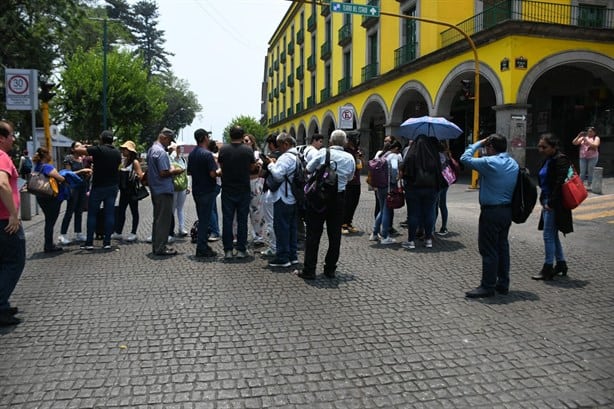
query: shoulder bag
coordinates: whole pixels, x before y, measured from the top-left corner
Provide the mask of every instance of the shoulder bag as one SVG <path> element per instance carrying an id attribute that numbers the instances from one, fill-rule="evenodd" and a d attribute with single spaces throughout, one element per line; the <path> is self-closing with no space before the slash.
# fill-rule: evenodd
<path id="1" fill-rule="evenodd" d="M 588 192 L 572 164 L 569 169 L 566 181 L 562 184 L 561 189 L 562 204 L 564 208 L 572 210 L 579 206 L 588 196 Z"/>
<path id="2" fill-rule="evenodd" d="M 398 209 L 403 207 L 405 203 L 405 197 L 403 189 L 397 182 L 395 186 L 390 188 L 391 183 L 390 178 L 390 171 L 388 177 L 388 182 L 389 190 L 386 196 L 386 206 L 391 209 Z"/>
<path id="3" fill-rule="evenodd" d="M 41 172 L 35 172 L 33 171 L 27 183 L 27 188 L 28 192 L 40 198 L 52 198 L 57 196 L 59 192 L 59 186 L 56 180 L 53 178 L 45 175 Z"/>

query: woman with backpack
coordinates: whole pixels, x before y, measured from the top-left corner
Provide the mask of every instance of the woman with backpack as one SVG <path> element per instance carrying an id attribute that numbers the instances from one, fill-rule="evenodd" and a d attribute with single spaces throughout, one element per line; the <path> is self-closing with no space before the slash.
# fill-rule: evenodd
<path id="1" fill-rule="evenodd" d="M 400 154 L 402 147 L 401 143 L 394 140 L 380 157 L 385 160 L 387 169 L 387 183 L 376 187 L 376 195 L 379 208 L 379 212 L 375 220 L 372 233 L 369 238 L 370 241 L 379 241 L 383 245 L 395 244 L 396 240 L 392 237 L 390 237 L 390 233 L 393 210 L 386 205 L 386 198 L 389 191 L 397 186 L 400 165 L 402 158 Z M 372 179 L 375 177 L 372 174 Z"/>

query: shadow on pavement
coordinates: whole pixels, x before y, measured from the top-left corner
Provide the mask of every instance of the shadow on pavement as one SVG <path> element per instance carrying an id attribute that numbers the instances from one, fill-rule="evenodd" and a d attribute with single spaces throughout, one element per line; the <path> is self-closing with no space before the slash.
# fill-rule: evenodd
<path id="1" fill-rule="evenodd" d="M 485 304 L 500 305 L 504 305 L 511 304 L 515 302 L 532 301 L 530 302 L 537 301 L 540 299 L 538 295 L 532 292 L 526 291 L 514 290 L 510 290 L 509 294 L 505 295 L 499 295 L 499 294 L 494 297 L 478 299 L 475 301 L 481 302 Z"/>
<path id="2" fill-rule="evenodd" d="M 584 280 L 573 279 L 565 277 L 557 278 L 547 281 L 544 282 L 545 284 L 553 287 L 557 287 L 565 289 L 572 289 L 583 288 L 590 284 L 590 281 Z"/>

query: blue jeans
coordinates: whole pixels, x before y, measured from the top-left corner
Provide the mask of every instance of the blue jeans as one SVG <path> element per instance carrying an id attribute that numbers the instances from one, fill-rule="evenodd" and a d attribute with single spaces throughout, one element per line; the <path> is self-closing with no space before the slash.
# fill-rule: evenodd
<path id="1" fill-rule="evenodd" d="M 25 235 L 22 226 L 15 234 L 8 234 L 4 230 L 8 224 L 8 220 L 0 220 L 0 313 L 9 309 L 10 307 L 9 299 L 19 280 L 25 265 L 26 252 Z"/>
<path id="2" fill-rule="evenodd" d="M 284 263 L 289 261 L 298 260 L 297 251 L 298 247 L 297 240 L 297 212 L 295 204 L 290 205 L 286 204 L 279 198 L 274 204 L 274 218 L 273 222 L 276 239 L 276 260 Z"/>
<path id="3" fill-rule="evenodd" d="M 503 288 L 509 288 L 509 278 L 510 260 L 508 235 L 511 224 L 511 207 L 496 207 L 492 208 L 482 208 L 479 218 L 478 243 L 479 251 L 482 258 L 482 274 L 481 287 L 489 290 L 493 289 L 497 286 Z"/>
<path id="4" fill-rule="evenodd" d="M 438 214 L 438 209 L 441 213 L 442 222 L 441 225 L 441 229 L 447 229 L 448 214 L 447 203 L 447 194 L 449 187 L 445 186 L 439 191 L 437 203 L 435 210 L 435 217 L 433 225 L 433 229 L 435 227 Z"/>
<path id="5" fill-rule="evenodd" d="M 237 226 L 237 251 L 246 251 L 247 245 L 249 204 L 251 200 L 251 192 L 247 191 L 243 193 L 235 194 L 224 193 L 222 190 L 221 205 L 222 203 L 223 229 L 223 243 L 224 251 L 231 251 L 233 248 L 233 220 L 236 214 Z"/>
<path id="6" fill-rule="evenodd" d="M 47 250 L 52 249 L 54 246 L 53 233 L 55 224 L 59 216 L 60 208 L 62 202 L 55 198 L 43 198 L 37 197 L 37 202 L 41 208 L 43 212 L 45 220 L 44 223 L 44 249 Z"/>
<path id="7" fill-rule="evenodd" d="M 423 227 L 426 239 L 432 239 L 432 235 L 434 228 L 435 212 L 435 208 L 438 195 L 438 190 L 435 188 L 420 188 L 406 187 L 406 200 L 408 208 L 408 241 L 415 241 L 417 229 Z"/>
<path id="8" fill-rule="evenodd" d="M 196 251 L 204 252 L 209 248 L 208 243 L 208 233 L 205 227 L 210 225 L 210 219 L 212 214 L 212 210 L 216 199 L 217 194 L 216 190 L 211 192 L 193 193 L 193 198 L 195 202 L 198 221 L 199 221 L 199 227 L 197 237 Z"/>
<path id="9" fill-rule="evenodd" d="M 115 222 L 115 202 L 118 191 L 118 185 L 113 186 L 97 187 L 92 187 L 90 191 L 88 206 L 87 231 L 86 245 L 92 245 L 96 226 L 97 213 L 100 207 L 101 203 L 103 204 L 105 220 L 103 245 L 108 245 L 111 241 L 110 237 L 113 231 Z"/>
<path id="10" fill-rule="evenodd" d="M 544 264 L 553 264 L 555 260 L 557 262 L 565 261 L 565 259 L 556 224 L 555 215 L 555 209 L 548 210 L 542 209 L 543 223 L 543 238 L 545 250 L 545 257 Z"/>
<path id="11" fill-rule="evenodd" d="M 83 208 L 86 198 L 87 187 L 84 182 L 82 186 L 72 189 L 71 190 L 70 196 L 67 201 L 67 207 L 62 221 L 60 233 L 63 235 L 67 234 L 70 222 L 73 215 L 74 215 L 74 233 L 82 233 L 82 218 Z"/>
<path id="12" fill-rule="evenodd" d="M 580 158 L 579 161 L 580 173 L 580 177 L 582 181 L 587 181 L 590 185 L 592 182 L 594 169 L 598 161 L 598 157 L 593 158 Z"/>
<path id="13" fill-rule="evenodd" d="M 377 215 L 373 229 L 373 235 L 381 234 L 382 238 L 387 238 L 389 235 L 389 230 L 391 226 L 391 220 L 393 212 L 393 209 L 390 209 L 386 204 L 386 198 L 389 188 L 378 188 L 376 192 L 377 202 L 378 200 L 379 211 Z"/>

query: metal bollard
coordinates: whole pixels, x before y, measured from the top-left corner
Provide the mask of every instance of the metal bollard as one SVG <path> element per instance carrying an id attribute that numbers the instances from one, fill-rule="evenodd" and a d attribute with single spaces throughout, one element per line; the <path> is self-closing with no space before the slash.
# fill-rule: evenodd
<path id="1" fill-rule="evenodd" d="M 20 214 L 21 220 L 31 220 L 31 194 L 27 192 L 21 191 L 20 192 Z"/>
<path id="2" fill-rule="evenodd" d="M 591 187 L 592 192 L 596 194 L 602 194 L 603 171 L 603 167 L 595 167 L 593 173 L 593 177 Z"/>

